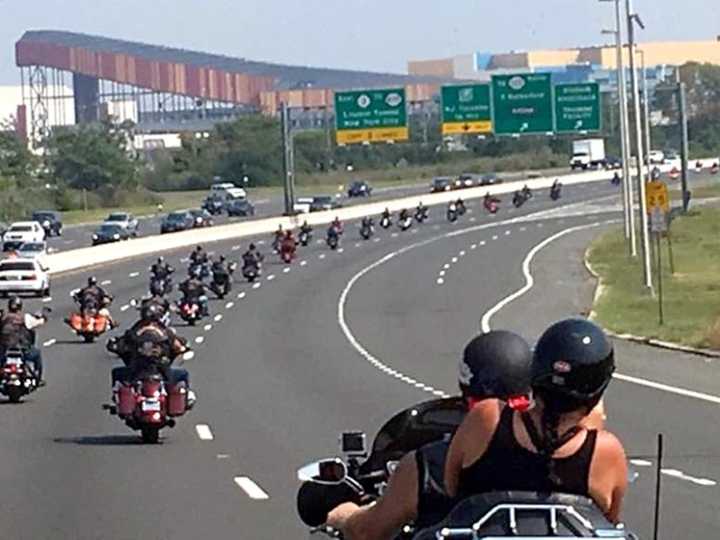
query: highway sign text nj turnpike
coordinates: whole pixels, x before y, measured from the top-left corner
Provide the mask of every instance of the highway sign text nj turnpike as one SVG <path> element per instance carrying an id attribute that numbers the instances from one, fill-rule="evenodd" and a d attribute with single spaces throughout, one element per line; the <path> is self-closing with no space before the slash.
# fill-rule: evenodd
<path id="1" fill-rule="evenodd" d="M 443 86 L 441 90 L 442 106 L 442 135 L 470 133 L 492 133 L 492 123 L 490 97 L 490 86 L 486 84 L 473 84 L 471 85 L 463 85 Z"/>
<path id="2" fill-rule="evenodd" d="M 551 133 L 553 129 L 553 105 L 551 79 L 550 73 L 531 73 L 529 74 L 501 75 L 492 77 L 493 106 L 495 134 L 504 135 L 517 135 L 531 133 Z"/>
<path id="3" fill-rule="evenodd" d="M 578 84 L 559 84 L 554 87 L 555 103 L 555 132 L 562 133 L 599 131 L 601 127 L 601 116 L 600 91 L 598 83 L 580 83 Z"/>
<path id="4" fill-rule="evenodd" d="M 336 138 L 338 144 L 345 144 L 387 141 L 403 141 L 409 139 L 409 133 L 407 122 L 405 88 L 394 88 L 341 92 L 335 92 Z"/>

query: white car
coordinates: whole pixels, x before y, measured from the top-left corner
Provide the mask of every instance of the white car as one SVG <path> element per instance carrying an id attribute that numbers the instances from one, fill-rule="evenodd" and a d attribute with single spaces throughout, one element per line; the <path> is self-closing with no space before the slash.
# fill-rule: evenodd
<path id="1" fill-rule="evenodd" d="M 293 211 L 297 213 L 309 213 L 312 205 L 314 201 L 314 197 L 298 197 L 295 202 L 293 206 Z"/>
<path id="2" fill-rule="evenodd" d="M 648 159 L 650 164 L 663 164 L 665 160 L 665 155 L 663 151 L 655 150 L 651 150 L 648 155 Z"/>
<path id="3" fill-rule="evenodd" d="M 10 258 L 0 261 L 0 295 L 19 294 L 23 293 L 30 294 L 34 294 L 38 296 L 50 296 L 50 278 L 46 268 L 40 261 L 33 259 Z"/>
<path id="4" fill-rule="evenodd" d="M 22 244 L 28 242 L 41 242 L 45 240 L 45 232 L 41 224 L 35 221 L 30 221 L 26 222 L 19 222 L 13 223 L 3 236 L 3 251 L 7 251 L 18 248 Z"/>
<path id="5" fill-rule="evenodd" d="M 39 242 L 26 242 L 20 245 L 15 251 L 16 257 L 24 259 L 37 259 L 42 263 L 47 255 L 48 253 L 47 243 L 44 241 Z"/>
<path id="6" fill-rule="evenodd" d="M 103 224 L 116 225 L 121 227 L 129 232 L 132 236 L 136 236 L 138 231 L 139 223 L 133 214 L 125 212 L 116 212 L 108 215 Z"/>

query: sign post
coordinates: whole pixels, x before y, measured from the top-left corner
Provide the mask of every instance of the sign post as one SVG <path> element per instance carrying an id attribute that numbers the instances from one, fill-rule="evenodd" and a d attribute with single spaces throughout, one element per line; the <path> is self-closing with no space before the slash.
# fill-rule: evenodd
<path id="1" fill-rule="evenodd" d="M 669 242 L 669 221 L 670 203 L 668 189 L 664 182 L 658 180 L 654 180 L 646 184 L 646 196 L 647 210 L 649 215 L 650 231 L 655 237 L 655 243 L 657 258 L 658 302 L 658 310 L 659 324 L 663 326 L 664 322 L 662 276 L 661 236 L 666 232 Z"/>
<path id="2" fill-rule="evenodd" d="M 383 89 L 335 92 L 336 139 L 338 144 L 366 143 L 384 141 L 404 141 L 409 139 L 409 131 L 407 123 L 406 97 L 404 88 Z"/>
<path id="3" fill-rule="evenodd" d="M 584 133 L 592 131 L 601 131 L 601 112 L 600 89 L 598 83 L 582 83 L 580 84 L 559 84 L 554 87 L 555 117 L 555 132 L 560 133 Z"/>
<path id="4" fill-rule="evenodd" d="M 474 84 L 470 85 L 443 86 L 441 90 L 442 110 L 442 135 L 474 133 L 491 133 L 493 129 L 490 99 L 490 86 L 486 84 Z"/>
<path id="5" fill-rule="evenodd" d="M 499 135 L 545 134 L 553 132 L 553 103 L 551 77 L 550 73 L 533 73 L 529 74 L 503 75 L 492 76 L 492 90 L 493 118 L 495 133 Z"/>

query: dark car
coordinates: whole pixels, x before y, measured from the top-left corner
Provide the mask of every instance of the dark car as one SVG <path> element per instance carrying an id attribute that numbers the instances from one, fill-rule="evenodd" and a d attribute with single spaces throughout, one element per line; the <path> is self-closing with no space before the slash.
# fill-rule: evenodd
<path id="1" fill-rule="evenodd" d="M 130 239 L 131 234 L 125 227 L 108 223 L 103 223 L 95 232 L 92 237 L 92 245 L 96 245 L 116 242 Z"/>
<path id="2" fill-rule="evenodd" d="M 452 185 L 452 189 L 464 189 L 474 187 L 478 181 L 479 178 L 478 175 L 470 173 L 462 173 L 459 177 L 455 179 Z"/>
<path id="3" fill-rule="evenodd" d="M 431 193 L 442 192 L 449 191 L 452 187 L 452 179 L 449 177 L 437 177 L 432 180 L 431 186 Z"/>
<path id="4" fill-rule="evenodd" d="M 499 178 L 497 174 L 493 173 L 489 173 L 482 176 L 479 182 L 479 186 L 488 186 L 500 184 L 503 182 L 501 178 Z"/>
<path id="5" fill-rule="evenodd" d="M 314 212 L 330 210 L 336 209 L 342 207 L 333 196 L 327 195 L 321 196 L 314 196 L 311 204 L 310 205 L 310 212 Z"/>
<path id="6" fill-rule="evenodd" d="M 609 170 L 614 170 L 622 168 L 622 161 L 620 158 L 613 156 L 607 156 L 605 159 L 605 168 Z"/>
<path id="7" fill-rule="evenodd" d="M 249 200 L 245 199 L 238 199 L 234 200 L 228 204 L 227 209 L 228 216 L 243 216 L 241 217 L 254 216 L 255 214 L 255 208 Z"/>
<path id="8" fill-rule="evenodd" d="M 372 191 L 372 187 L 365 181 L 355 181 L 350 184 L 348 191 L 348 198 L 359 197 L 369 197 Z"/>
<path id="9" fill-rule="evenodd" d="M 193 228 L 194 219 L 188 211 L 176 211 L 167 215 L 163 220 L 161 224 L 161 233 L 164 234 L 166 233 L 184 231 Z"/>
<path id="10" fill-rule="evenodd" d="M 31 217 L 31 221 L 35 221 L 41 224 L 41 225 L 45 231 L 46 237 L 57 236 L 61 236 L 62 232 L 62 223 L 58 213 L 51 211 L 34 211 Z"/>
<path id="11" fill-rule="evenodd" d="M 212 217 L 208 211 L 204 209 L 193 209 L 188 211 L 193 220 L 193 227 L 197 228 L 206 227 L 212 226 L 214 223 Z"/>
<path id="12" fill-rule="evenodd" d="M 226 209 L 226 205 L 225 201 L 222 197 L 216 196 L 208 196 L 203 203 L 202 208 L 208 211 L 212 215 L 217 215 L 222 213 Z"/>

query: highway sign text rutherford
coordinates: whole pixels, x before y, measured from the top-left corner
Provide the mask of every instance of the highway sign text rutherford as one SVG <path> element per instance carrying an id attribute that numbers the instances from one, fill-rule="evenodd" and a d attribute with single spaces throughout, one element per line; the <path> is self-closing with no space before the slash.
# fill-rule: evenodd
<path id="1" fill-rule="evenodd" d="M 502 75 L 492 77 L 493 107 L 493 115 L 495 133 L 502 135 L 516 135 L 532 133 L 551 133 L 553 129 L 553 105 L 551 79 L 550 73 L 532 73 L 528 74 Z"/>

